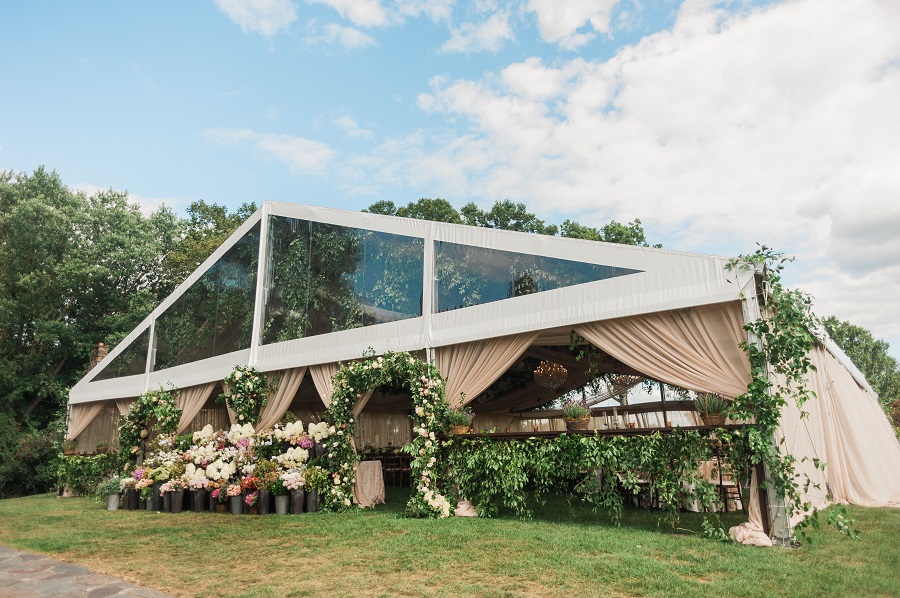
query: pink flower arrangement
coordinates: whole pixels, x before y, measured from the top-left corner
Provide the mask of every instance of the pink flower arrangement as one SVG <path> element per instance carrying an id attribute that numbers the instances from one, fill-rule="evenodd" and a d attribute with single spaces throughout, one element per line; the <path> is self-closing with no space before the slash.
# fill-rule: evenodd
<path id="1" fill-rule="evenodd" d="M 301 437 L 298 443 L 298 447 L 305 449 L 310 449 L 314 447 L 314 442 L 312 438 L 307 435 Z"/>
<path id="2" fill-rule="evenodd" d="M 254 491 L 247 494 L 244 498 L 245 503 L 248 507 L 252 507 L 256 505 L 258 500 L 258 491 Z"/>
<path id="3" fill-rule="evenodd" d="M 240 484 L 233 484 L 228 486 L 227 491 L 227 495 L 230 497 L 240 496 L 242 491 Z"/>
<path id="4" fill-rule="evenodd" d="M 132 477 L 139 481 L 143 479 L 146 474 L 146 468 L 142 467 L 137 467 L 132 473 Z"/>

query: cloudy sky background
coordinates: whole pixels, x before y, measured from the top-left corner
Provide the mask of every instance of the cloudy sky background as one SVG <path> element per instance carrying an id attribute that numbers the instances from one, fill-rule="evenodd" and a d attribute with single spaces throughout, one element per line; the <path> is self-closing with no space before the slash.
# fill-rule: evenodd
<path id="1" fill-rule="evenodd" d="M 796 257 L 785 278 L 815 296 L 817 312 L 864 326 L 891 343 L 892 354 L 900 358 L 900 35 L 900 3 L 895 0 L 804 0 L 773 2 L 687 0 L 456 1 L 450 0 L 225 0 L 137 3 L 44 1 L 4 4 L 0 11 L 0 64 L 5 80 L 0 98 L 0 169 L 30 171 L 42 164 L 59 172 L 66 184 L 90 192 L 103 187 L 126 190 L 148 210 L 165 203 L 180 212 L 196 198 L 235 207 L 244 201 L 282 200 L 357 210 L 383 198 L 401 205 L 422 197 L 443 197 L 458 207 L 471 200 L 486 208 L 502 198 L 522 202 L 549 223 L 571 218 L 587 226 L 641 218 L 649 240 L 673 249 L 724 255 L 751 253 L 759 242 Z"/>

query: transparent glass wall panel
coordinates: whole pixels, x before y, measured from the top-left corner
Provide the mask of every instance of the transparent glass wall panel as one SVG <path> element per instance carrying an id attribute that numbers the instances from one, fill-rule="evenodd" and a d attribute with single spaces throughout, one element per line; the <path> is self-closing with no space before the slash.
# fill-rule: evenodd
<path id="1" fill-rule="evenodd" d="M 145 372 L 150 330 L 148 329 L 136 338 L 100 372 L 94 377 L 93 381 L 104 380 L 134 375 L 144 374 Z"/>
<path id="2" fill-rule="evenodd" d="M 155 321 L 156 345 L 154 370 L 159 370 L 235 351 L 250 348 L 251 341 L 260 230 L 259 223 L 225 254 L 170 307 Z"/>
<path id="3" fill-rule="evenodd" d="M 435 243 L 437 287 L 437 311 L 442 312 L 554 289 L 641 272 L 631 269 L 585 263 L 562 259 L 490 249 L 439 241 Z"/>
<path id="4" fill-rule="evenodd" d="M 422 316 L 422 289 L 424 261 L 424 244 L 423 239 L 276 216 L 271 216 L 269 234 L 270 267 L 263 339 L 264 343 L 278 342 Z"/>

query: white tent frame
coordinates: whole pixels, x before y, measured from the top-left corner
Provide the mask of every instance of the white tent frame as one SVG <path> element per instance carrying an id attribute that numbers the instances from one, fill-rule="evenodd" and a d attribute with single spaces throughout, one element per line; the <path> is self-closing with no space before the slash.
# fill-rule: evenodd
<path id="1" fill-rule="evenodd" d="M 105 359 L 70 390 L 70 404 L 137 396 L 150 389 L 167 383 L 179 388 L 221 380 L 238 364 L 247 364 L 266 371 L 356 359 L 369 347 L 379 354 L 391 351 L 417 351 L 500 336 L 572 326 L 581 323 L 738 300 L 753 281 L 753 272 L 726 271 L 727 258 L 691 253 L 523 233 L 276 202 L 266 202 L 129 334 Z M 269 216 L 281 216 L 418 238 L 424 241 L 423 312 L 421 317 L 265 345 L 260 342 L 268 265 L 267 241 Z M 153 372 L 155 321 L 255 225 L 260 224 L 260 241 L 251 347 L 242 350 Z M 633 274 L 440 313 L 434 310 L 434 243 L 438 241 L 641 270 Z M 133 341 L 150 328 L 147 367 L 143 374 L 95 381 L 96 377 Z"/>

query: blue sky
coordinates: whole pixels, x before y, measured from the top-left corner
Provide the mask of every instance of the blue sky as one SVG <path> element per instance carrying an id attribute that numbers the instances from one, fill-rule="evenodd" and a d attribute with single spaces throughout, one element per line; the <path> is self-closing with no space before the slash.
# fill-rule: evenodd
<path id="1" fill-rule="evenodd" d="M 154 3 L 35 1 L 0 6 L 0 64 L 5 78 L 0 98 L 0 169 L 30 171 L 40 165 L 56 170 L 67 184 L 88 193 L 107 188 L 125 190 L 148 211 L 164 203 L 179 211 L 198 198 L 234 207 L 242 202 L 289 201 L 357 210 L 383 198 L 401 205 L 422 197 L 444 197 L 458 207 L 471 200 L 485 207 L 502 198 L 520 201 L 550 223 L 571 218 L 588 225 L 641 218 L 650 239 L 672 249 L 727 255 L 753 252 L 758 241 L 798 257 L 788 272 L 789 282 L 815 295 L 817 312 L 853 321 L 892 343 L 892 353 L 900 358 L 900 110 L 900 4 L 892 0 L 803 0 L 771 2 L 692 0 L 455 1 L 449 0 L 218 0 Z"/>

